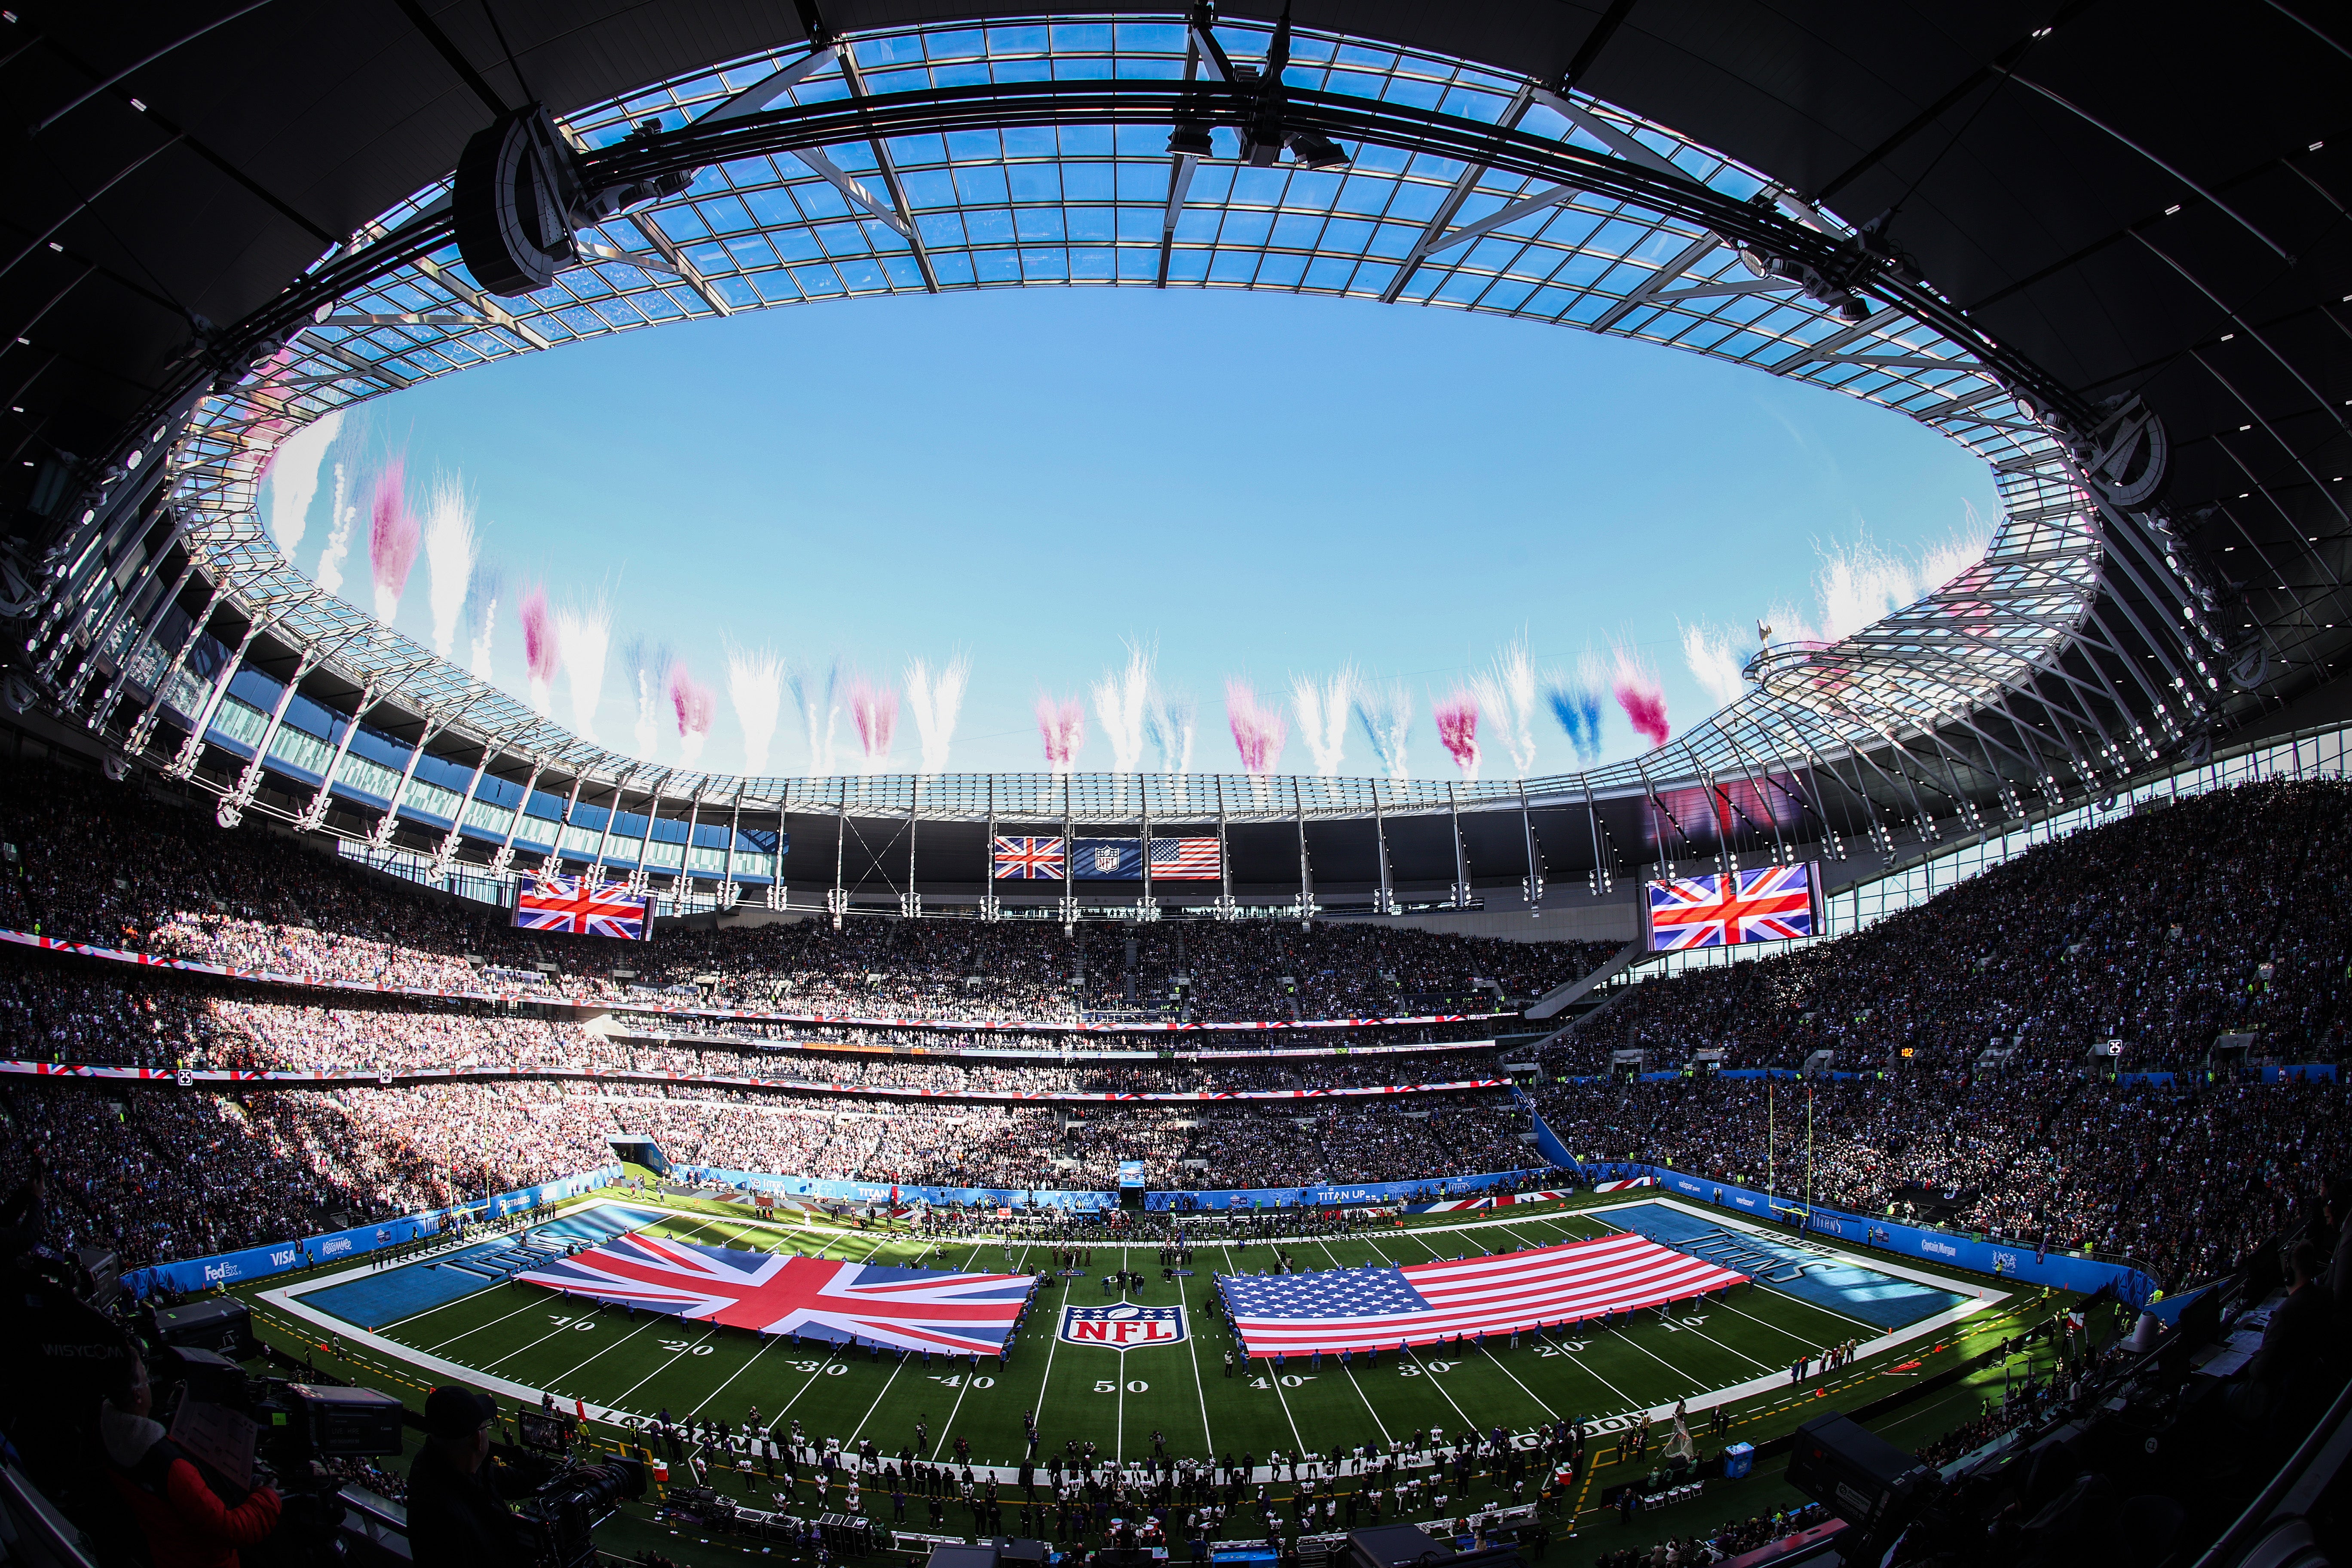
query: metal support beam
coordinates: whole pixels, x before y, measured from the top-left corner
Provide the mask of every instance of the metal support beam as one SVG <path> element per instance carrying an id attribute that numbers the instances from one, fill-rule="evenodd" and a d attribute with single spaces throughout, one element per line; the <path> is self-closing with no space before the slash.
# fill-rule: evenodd
<path id="1" fill-rule="evenodd" d="M 303 679 L 326 658 L 325 651 L 310 646 L 301 649 L 296 669 L 283 685 L 251 758 L 230 794 L 224 797 L 215 815 L 218 825 L 226 829 L 237 826 L 245 808 L 252 804 L 261 782 L 269 752 Z"/>
<path id="2" fill-rule="evenodd" d="M 433 864 L 436 879 L 446 877 L 455 861 L 466 818 L 474 802 L 489 763 L 499 749 L 498 739 L 492 737 L 484 739 L 482 752 L 454 816 L 450 827 L 436 848 Z"/>
<path id="3" fill-rule="evenodd" d="M 550 847 L 542 858 L 538 870 L 542 877 L 560 873 L 564 837 L 568 830 L 585 781 L 585 768 L 575 771 L 574 783 L 555 826 Z"/>
<path id="4" fill-rule="evenodd" d="M 90 730 L 100 733 L 127 685 L 131 668 L 144 654 L 168 615 L 196 574 L 199 563 L 192 552 L 172 587 L 150 608 L 138 637 L 118 659 L 115 673 L 107 689 L 86 722 Z M 202 614 L 208 618 L 226 584 L 216 580 Z M 68 700 L 79 695 L 79 681 Z M 93 647 L 93 664 L 97 649 Z"/>
<path id="5" fill-rule="evenodd" d="M 412 783 L 427 744 L 447 727 L 449 721 L 434 715 L 424 715 L 425 724 L 405 762 L 402 774 L 384 810 L 371 834 L 369 842 L 378 847 L 389 848 L 407 790 Z"/>
<path id="6" fill-rule="evenodd" d="M 190 731 L 173 762 L 163 770 L 165 777 L 183 780 L 192 775 L 206 744 L 205 737 L 249 649 L 268 622 L 257 616 L 249 621 L 243 637 L 227 658 L 196 712 L 191 716 Z M 156 701 L 149 710 L 150 716 L 161 711 L 164 691 L 159 689 Z"/>
<path id="7" fill-rule="evenodd" d="M 1381 781 L 1374 779 L 1372 786 L 1373 810 L 1379 883 L 1376 898 L 1376 913 L 1391 916 L 1400 913 L 1393 888 L 1391 866 L 1385 841 L 1385 815 L 1381 795 Z"/>
<path id="8" fill-rule="evenodd" d="M 542 771 L 544 763 L 534 760 L 511 816 L 509 827 L 500 846 L 489 863 L 489 869 L 494 876 L 502 876 L 510 869 L 517 835 L 526 815 L 528 806 Z"/>
<path id="9" fill-rule="evenodd" d="M 372 679 L 363 684 L 362 689 L 310 802 L 298 817 L 296 826 L 304 831 L 315 831 L 322 825 L 331 803 L 331 793 L 344 761 L 368 710 L 373 705 L 377 688 L 376 680 Z"/>

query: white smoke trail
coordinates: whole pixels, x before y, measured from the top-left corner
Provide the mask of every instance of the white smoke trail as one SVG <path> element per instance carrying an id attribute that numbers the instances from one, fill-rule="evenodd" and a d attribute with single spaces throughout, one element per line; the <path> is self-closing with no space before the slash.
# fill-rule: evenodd
<path id="1" fill-rule="evenodd" d="M 1922 593 L 1933 593 L 1980 562 L 1990 545 L 1991 531 L 1970 504 L 1964 501 L 1964 521 L 1958 531 L 1929 547 L 1924 554 L 1918 578 Z"/>
<path id="2" fill-rule="evenodd" d="M 470 668 L 476 679 L 488 683 L 491 679 L 491 652 L 498 605 L 503 584 L 503 574 L 496 564 L 478 563 L 469 582 L 463 615 L 469 633 Z"/>
<path id="3" fill-rule="evenodd" d="M 1095 710 L 1112 750 L 1112 773 L 1123 774 L 1136 771 L 1145 745 L 1145 710 L 1150 688 L 1151 656 L 1138 645 L 1129 644 L 1128 662 L 1122 669 L 1108 671 L 1090 688 Z"/>
<path id="4" fill-rule="evenodd" d="M 919 738 L 921 773 L 934 775 L 945 770 L 970 672 L 970 659 L 959 653 L 933 672 L 922 658 L 910 659 L 907 667 L 905 685 Z"/>
<path id="5" fill-rule="evenodd" d="M 1323 681 L 1299 676 L 1292 679 L 1292 705 L 1298 721 L 1302 740 L 1307 748 L 1319 778 L 1336 778 L 1342 763 L 1350 706 L 1360 679 L 1352 667 L 1344 666 Z"/>
<path id="6" fill-rule="evenodd" d="M 809 754 L 811 776 L 824 777 L 835 774 L 835 736 L 841 710 L 838 700 L 840 664 L 835 658 L 820 674 L 812 668 L 798 668 L 790 673 L 787 683 L 802 716 Z"/>
<path id="7" fill-rule="evenodd" d="M 557 644 L 561 648 L 572 694 L 574 732 L 583 741 L 597 742 L 595 725 L 604 677 L 610 632 L 610 607 L 601 595 L 584 604 L 557 610 L 554 616 Z"/>
<path id="8" fill-rule="evenodd" d="M 1744 660 L 1732 646 L 1731 635 L 1706 624 L 1693 624 L 1683 626 L 1683 646 L 1685 662 L 1692 676 L 1719 709 L 1737 700 L 1745 690 Z"/>
<path id="9" fill-rule="evenodd" d="M 1360 681 L 1353 703 L 1355 716 L 1379 763 L 1392 781 L 1402 783 L 1409 777 L 1408 747 L 1414 714 L 1414 701 L 1410 689 L 1402 681 L 1394 681 L 1381 688 Z"/>
<path id="10" fill-rule="evenodd" d="M 727 651 L 728 689 L 742 736 L 744 773 L 756 776 L 764 774 L 778 719 L 783 674 L 782 659 L 770 649 L 730 647 Z"/>
<path id="11" fill-rule="evenodd" d="M 429 572 L 428 595 L 435 651 L 445 658 L 452 656 L 462 613 L 478 553 L 473 507 L 455 476 L 438 475 L 427 502 L 423 542 Z"/>
<path id="12" fill-rule="evenodd" d="M 623 663 L 631 679 L 635 703 L 634 755 L 649 762 L 656 757 L 666 709 L 671 706 L 667 681 L 674 657 L 667 647 L 640 635 L 633 636 L 624 647 Z"/>
<path id="13" fill-rule="evenodd" d="M 1487 737 L 1501 742 L 1503 751 L 1511 760 L 1514 776 L 1524 780 L 1532 772 L 1536 752 L 1537 678 L 1525 639 L 1510 643 L 1499 653 L 1491 670 L 1472 675 L 1467 685 L 1476 700 Z"/>
<path id="14" fill-rule="evenodd" d="M 347 554 L 358 513 L 357 504 L 348 501 L 346 465 L 339 459 L 335 464 L 330 531 L 313 578 L 323 594 L 339 595 L 342 583 L 342 563 Z"/>
<path id="15" fill-rule="evenodd" d="M 267 471 L 269 526 L 283 556 L 291 563 L 307 530 L 307 515 L 318 490 L 321 466 L 343 423 L 344 411 L 338 407 L 290 434 L 275 450 Z"/>

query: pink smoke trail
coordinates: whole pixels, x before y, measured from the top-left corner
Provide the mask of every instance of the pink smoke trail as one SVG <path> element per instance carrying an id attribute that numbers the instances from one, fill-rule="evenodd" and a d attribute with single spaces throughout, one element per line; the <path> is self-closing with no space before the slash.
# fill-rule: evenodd
<path id="1" fill-rule="evenodd" d="M 396 617 L 399 602 L 420 548 L 420 530 L 417 518 L 408 508 L 404 492 L 404 464 L 396 457 L 375 478 L 372 493 L 370 551 L 376 597 L 376 618 L 386 625 Z"/>
<path id="2" fill-rule="evenodd" d="M 858 734 L 867 773 L 871 771 L 889 754 L 898 710 L 898 697 L 895 688 L 878 686 L 861 674 L 851 677 L 848 692 L 853 720 Z"/>
<path id="3" fill-rule="evenodd" d="M 1040 696 L 1034 706 L 1045 758 L 1053 773 L 1068 773 L 1084 740 L 1084 710 L 1077 700 Z"/>
<path id="4" fill-rule="evenodd" d="M 561 665 L 561 652 L 552 616 L 543 587 L 534 584 L 526 594 L 518 608 L 523 635 L 530 706 L 544 715 L 549 710 L 551 684 Z"/>
<path id="5" fill-rule="evenodd" d="M 1476 733 L 1481 711 L 1476 698 L 1459 687 L 1433 705 L 1433 712 L 1441 742 L 1465 777 L 1475 778 L 1482 757 Z"/>
<path id="6" fill-rule="evenodd" d="M 1288 724 L 1279 709 L 1262 703 L 1253 688 L 1244 680 L 1229 679 L 1226 686 L 1229 725 L 1244 771 L 1256 777 L 1272 773 L 1287 741 Z"/>
<path id="7" fill-rule="evenodd" d="M 1634 730 L 1653 750 L 1664 746 L 1670 733 L 1664 693 L 1655 674 L 1638 656 L 1621 648 L 1616 652 L 1612 681 L 1613 695 Z"/>
<path id="8" fill-rule="evenodd" d="M 680 742 L 681 762 L 689 765 L 696 762 L 711 728 L 715 713 L 715 694 L 711 689 L 695 680 L 682 660 L 672 667 L 668 683 L 668 697 L 676 716 Z"/>

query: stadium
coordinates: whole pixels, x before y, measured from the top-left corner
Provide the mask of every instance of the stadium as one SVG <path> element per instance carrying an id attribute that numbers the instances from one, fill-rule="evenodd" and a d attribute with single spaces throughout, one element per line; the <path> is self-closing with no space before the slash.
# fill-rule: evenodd
<path id="1" fill-rule="evenodd" d="M 11 1374 L 0 1383 L 0 1545 L 30 1563 L 1215 1563 L 1269 1568 L 1854 1563 L 2324 1564 L 2344 1551 L 2352 1301 L 2352 790 L 2347 787 L 2352 244 L 2345 133 L 2352 28 L 2285 0 L 2190 17 L 2099 5 L 1773 8 L 1745 0 L 1023 9 L 965 2 L 412 0 L 309 9 L 259 3 L 196 9 L 108 3 L 0 11 L 14 201 L 0 660 L 0 1174 Z M 1067 301 L 1248 295 L 1276 312 L 1398 307 L 1540 361 L 1564 329 L 1939 437 L 1999 501 L 1980 547 L 1854 615 L 1706 646 L 1710 710 L 1673 727 L 1654 673 L 1538 670 L 1522 641 L 1431 704 L 1440 773 L 1406 766 L 1401 709 L 1347 670 L 1271 705 L 1229 683 L 1234 766 L 1195 766 L 1192 710 L 1163 700 L 1139 643 L 1093 692 L 1111 766 L 1083 765 L 1079 702 L 1037 699 L 1044 770 L 948 766 L 968 664 L 910 662 L 904 688 L 729 653 L 741 766 L 704 765 L 718 698 L 686 666 L 634 647 L 635 745 L 593 723 L 610 626 L 520 595 L 522 676 L 492 668 L 498 597 L 453 487 L 414 508 L 350 434 L 424 397 L 646 341 L 718 342 L 807 302 L 856 324 L 906 303 L 1033 289 Z M 1170 463 L 1305 432 L 1281 460 L 1317 471 L 1312 382 L 1235 357 L 1236 408 L 1169 432 Z M 767 766 L 788 684 L 812 765 Z M 307 507 L 332 491 L 326 556 L 296 565 Z M 816 443 L 764 455 L 783 485 L 825 462 Z M 362 530 L 373 607 L 334 565 Z M 1399 405 L 1479 401 L 1399 374 Z M 923 761 L 891 760 L 902 694 Z M 1402 643 L 1412 615 L 1347 609 Z M 901 607 L 828 584 L 885 627 Z M 1340 762 L 1353 712 L 1377 762 Z M 1279 765 L 1294 721 L 1317 766 Z"/>

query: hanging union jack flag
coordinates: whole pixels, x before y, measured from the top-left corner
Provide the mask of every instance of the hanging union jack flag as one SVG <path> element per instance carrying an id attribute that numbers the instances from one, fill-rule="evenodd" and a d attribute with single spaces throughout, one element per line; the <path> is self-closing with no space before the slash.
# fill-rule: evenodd
<path id="1" fill-rule="evenodd" d="M 614 886 L 593 886 L 578 877 L 547 876 L 519 884 L 513 924 L 519 928 L 642 940 L 647 936 L 646 898 Z"/>
<path id="2" fill-rule="evenodd" d="M 708 1323 L 834 1342 L 961 1353 L 1000 1354 L 1017 1324 L 1034 1283 L 1028 1276 L 959 1273 L 714 1247 L 636 1232 L 513 1278 L 565 1293 Z"/>
<path id="3" fill-rule="evenodd" d="M 992 839 L 993 875 L 996 879 L 1061 879 L 1064 874 L 1064 840 L 1058 837 L 999 837 Z"/>
<path id="4" fill-rule="evenodd" d="M 1651 950 L 1659 952 L 1789 939 L 1813 935 L 1813 880 L 1810 863 L 1646 883 Z"/>

